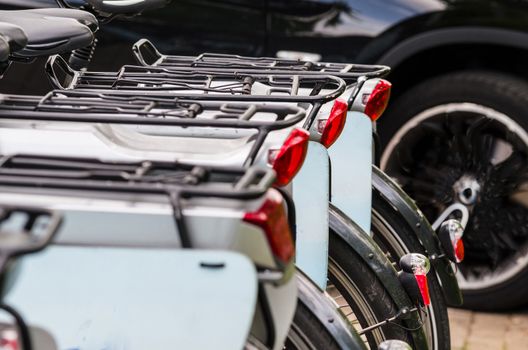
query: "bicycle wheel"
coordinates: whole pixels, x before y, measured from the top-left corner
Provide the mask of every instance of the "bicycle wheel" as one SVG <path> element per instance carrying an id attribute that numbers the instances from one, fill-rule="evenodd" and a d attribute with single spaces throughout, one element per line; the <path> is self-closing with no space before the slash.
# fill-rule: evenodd
<path id="1" fill-rule="evenodd" d="M 341 349 L 325 328 L 306 305 L 300 302 L 299 302 L 290 331 L 285 344 L 284 349 L 291 350 L 296 350 Z"/>
<path id="2" fill-rule="evenodd" d="M 368 349 L 377 349 L 378 345 L 385 340 L 394 339 L 402 340 L 412 345 L 415 343 L 412 334 L 412 330 L 407 329 L 400 319 L 386 323 L 379 328 L 363 333 L 363 329 L 386 320 L 398 314 L 399 309 L 387 290 L 373 271 L 352 247 L 340 237 L 331 226 L 330 231 L 330 252 L 328 272 L 328 282 L 327 292 L 335 301 L 350 323 L 360 334 Z M 331 206 L 331 215 L 337 215 L 341 213 Z M 415 344 L 412 349 L 421 349 L 420 345 Z M 352 230 L 361 230 L 356 226 L 352 226 Z M 349 219 L 350 225 L 354 225 Z"/>
<path id="3" fill-rule="evenodd" d="M 292 325 L 288 334 L 284 349 L 291 350 L 314 350 L 321 349 L 366 350 L 361 340 L 350 326 L 341 313 L 337 312 L 335 306 L 328 298 L 326 294 L 300 271 L 297 276 L 299 296 L 297 306 Z"/>

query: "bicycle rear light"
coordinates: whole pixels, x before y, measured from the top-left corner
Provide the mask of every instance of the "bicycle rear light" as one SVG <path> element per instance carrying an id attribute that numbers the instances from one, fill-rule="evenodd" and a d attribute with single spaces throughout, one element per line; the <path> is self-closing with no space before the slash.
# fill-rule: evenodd
<path id="1" fill-rule="evenodd" d="M 442 223 L 438 231 L 438 236 L 443 248 L 445 253 L 452 262 L 459 263 L 464 260 L 464 246 L 462 238 L 463 237 L 464 229 L 462 225 L 458 220 L 454 219 L 450 219 Z"/>
<path id="2" fill-rule="evenodd" d="M 8 328 L 1 331 L 0 332 L 0 349 L 5 350 L 18 350 L 20 349 L 18 335 L 17 331 L 13 328 Z"/>
<path id="3" fill-rule="evenodd" d="M 406 288 L 411 296 L 416 294 L 411 286 L 409 286 L 408 277 L 410 275 L 414 276 L 414 281 L 418 288 L 422 304 L 426 306 L 430 305 L 430 298 L 427 278 L 427 274 L 430 269 L 430 263 L 428 258 L 421 254 L 415 253 L 410 253 L 401 257 L 399 266 L 403 270 L 401 278 L 406 286 Z"/>
<path id="4" fill-rule="evenodd" d="M 276 178 L 275 185 L 280 186 L 287 185 L 295 176 L 302 166 L 307 152 L 309 137 L 309 132 L 303 129 L 295 128 L 290 133 L 280 149 L 269 149 L 268 162 L 276 172 Z"/>
<path id="5" fill-rule="evenodd" d="M 462 262 L 464 259 L 465 254 L 465 250 L 464 245 L 462 239 L 458 239 L 455 245 L 455 254 L 457 262 L 458 263 Z"/>
<path id="6" fill-rule="evenodd" d="M 376 121 L 382 115 L 386 108 L 388 104 L 391 92 L 392 84 L 386 80 L 380 78 L 374 88 L 370 94 L 366 94 L 362 95 L 363 103 L 365 106 L 364 113 L 367 114 L 372 121 Z"/>
<path id="7" fill-rule="evenodd" d="M 277 190 L 271 189 L 267 192 L 265 201 L 257 211 L 245 213 L 243 221 L 255 225 L 263 229 L 265 233 L 273 253 L 281 262 L 288 263 L 293 258 L 295 250 L 291 232 L 283 202 L 283 198 Z"/>
<path id="8" fill-rule="evenodd" d="M 430 298 L 428 286 L 427 276 L 425 275 L 419 274 L 415 274 L 415 278 L 421 293 L 423 304 L 426 306 L 430 305 Z"/>
<path id="9" fill-rule="evenodd" d="M 336 99 L 329 114 L 328 118 L 323 119 L 319 119 L 318 124 L 318 132 L 322 135 L 320 141 L 327 149 L 337 140 L 345 126 L 348 107 L 348 103 L 341 99 Z"/>

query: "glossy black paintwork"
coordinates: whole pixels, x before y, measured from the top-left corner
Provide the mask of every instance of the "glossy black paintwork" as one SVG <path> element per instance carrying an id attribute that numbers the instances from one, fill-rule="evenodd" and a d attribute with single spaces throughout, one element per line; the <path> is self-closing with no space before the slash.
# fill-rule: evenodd
<path id="1" fill-rule="evenodd" d="M 456 26 L 491 26 L 526 31 L 528 26 L 528 1 L 458 0 L 350 0 L 346 1 L 324 0 L 175 0 L 165 8 L 125 20 L 118 20 L 104 26 L 101 32 L 102 46 L 115 46 L 115 53 L 141 37 L 147 37 L 167 53 L 193 54 L 204 51 L 225 52 L 255 55 L 272 55 L 281 50 L 321 53 L 325 59 L 342 61 L 359 59 L 365 62 L 375 61 L 392 46 L 416 34 L 440 28 Z M 0 0 L 0 7 L 7 8 L 46 7 L 56 5 L 55 0 Z"/>
<path id="2" fill-rule="evenodd" d="M 273 56 L 280 50 L 320 53 L 324 60 L 369 63 L 377 62 L 396 45 L 417 35 L 445 28 L 461 27 L 503 28 L 528 33 L 528 0 L 345 0 L 174 0 L 167 7 L 132 18 L 117 20 L 103 26 L 99 35 L 100 43 L 92 69 L 115 69 L 124 63 L 131 63 L 130 47 L 132 43 L 143 37 L 150 39 L 164 52 L 174 54 L 196 54 L 204 51 Z M 56 6 L 55 0 L 0 0 L 0 8 L 7 9 Z"/>

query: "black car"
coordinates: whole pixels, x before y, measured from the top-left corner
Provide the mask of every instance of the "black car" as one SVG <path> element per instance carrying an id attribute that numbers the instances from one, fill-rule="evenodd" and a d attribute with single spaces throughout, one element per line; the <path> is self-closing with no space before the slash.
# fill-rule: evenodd
<path id="1" fill-rule="evenodd" d="M 156 44 L 159 50 L 167 54 L 195 54 L 207 51 L 257 56 L 305 57 L 331 61 L 386 64 L 392 67 L 393 99 L 388 111 L 377 125 L 383 148 L 380 165 L 415 199 L 427 217 L 433 222 L 451 203 L 461 203 L 470 211 L 470 218 L 465 234 L 466 258 L 461 268 L 459 281 L 468 307 L 492 310 L 511 308 L 524 303 L 528 290 L 528 188 L 525 184 L 528 162 L 528 114 L 528 2 L 521 0 L 173 0 L 167 7 L 132 18 L 115 20 L 102 26 L 99 35 L 99 43 L 91 70 L 114 70 L 125 63 L 133 63 L 130 47 L 138 39 L 146 37 Z M 2 91 L 23 92 L 49 89 L 35 82 L 41 81 L 42 65 L 14 66 L 2 82 Z M 0 8 L 13 9 L 56 6 L 55 0 L 0 0 Z M 67 0 L 80 5 L 82 0 Z"/>

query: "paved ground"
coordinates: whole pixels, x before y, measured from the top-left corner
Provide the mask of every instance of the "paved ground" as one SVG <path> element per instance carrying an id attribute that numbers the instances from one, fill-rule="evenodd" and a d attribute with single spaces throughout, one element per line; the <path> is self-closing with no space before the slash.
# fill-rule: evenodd
<path id="1" fill-rule="evenodd" d="M 451 334 L 452 350 L 517 350 L 528 349 L 528 309 L 518 313 L 502 314 L 478 313 L 464 310 L 450 309 L 449 313 L 451 329 Z"/>

